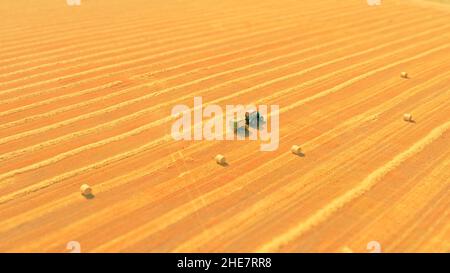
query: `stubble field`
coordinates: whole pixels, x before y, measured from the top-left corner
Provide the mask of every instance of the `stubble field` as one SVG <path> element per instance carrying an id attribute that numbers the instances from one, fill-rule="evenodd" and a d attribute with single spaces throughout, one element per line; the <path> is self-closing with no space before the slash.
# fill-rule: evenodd
<path id="1" fill-rule="evenodd" d="M 174 1 L 114 0 L 83 0 L 80 6 L 69 6 L 63 1 L 32 1 L 18 0 L 1 2 L 0 49 L 0 252 L 67 252 L 67 242 L 80 242 L 82 252 L 368 252 L 367 245 L 374 240 L 384 252 L 449 252 L 450 247 L 450 9 L 419 4 L 415 1 L 384 1 L 381 6 L 371 7 L 364 1 L 307 0 Z M 193 105 L 193 96 L 202 96 L 204 103 L 275 105 L 280 106 L 280 145 L 275 152 L 260 152 L 260 141 L 173 141 L 171 108 L 178 104 Z M 80 186 L 86 183 L 92 187 L 95 197 L 88 200 L 80 194 Z M 213 159 L 218 154 L 226 155 L 229 166 L 219 166 Z M 291 145 L 300 145 L 305 153 L 302 157 L 290 153 Z M 403 113 L 412 113 L 415 122 L 403 122 Z M 409 79 L 400 78 L 401 71 L 408 71 Z"/>

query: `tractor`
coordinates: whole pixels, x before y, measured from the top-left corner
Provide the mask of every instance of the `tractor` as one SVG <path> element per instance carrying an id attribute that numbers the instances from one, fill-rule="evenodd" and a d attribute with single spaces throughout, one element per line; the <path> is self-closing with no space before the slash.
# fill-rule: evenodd
<path id="1" fill-rule="evenodd" d="M 242 131 L 243 130 L 248 131 L 249 128 L 247 124 L 245 119 L 235 119 L 230 122 L 231 129 L 232 127 L 234 132 L 234 133 L 238 133 L 238 131 Z"/>
<path id="2" fill-rule="evenodd" d="M 259 129 L 259 127 L 263 122 L 264 124 L 264 119 L 262 115 L 257 111 L 253 111 L 249 112 L 245 112 L 245 118 L 235 119 L 231 121 L 231 129 L 232 127 L 235 133 L 236 133 L 241 130 L 245 130 L 245 132 L 248 132 L 250 127 Z"/>
<path id="3" fill-rule="evenodd" d="M 259 127 L 263 122 L 264 124 L 264 117 L 257 111 L 253 111 L 249 112 L 246 112 L 245 115 L 245 119 L 246 125 L 251 127 L 259 129 Z"/>

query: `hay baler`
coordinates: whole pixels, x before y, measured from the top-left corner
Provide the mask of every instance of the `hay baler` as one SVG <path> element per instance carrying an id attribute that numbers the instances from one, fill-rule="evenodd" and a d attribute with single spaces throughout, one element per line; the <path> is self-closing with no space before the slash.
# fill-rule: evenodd
<path id="1" fill-rule="evenodd" d="M 257 128 L 263 123 L 264 123 L 264 117 L 257 111 L 252 111 L 250 112 L 246 112 L 245 114 L 245 118 L 240 118 L 235 119 L 230 122 L 230 126 L 236 134 L 239 130 L 243 130 L 248 131 L 250 127 Z"/>

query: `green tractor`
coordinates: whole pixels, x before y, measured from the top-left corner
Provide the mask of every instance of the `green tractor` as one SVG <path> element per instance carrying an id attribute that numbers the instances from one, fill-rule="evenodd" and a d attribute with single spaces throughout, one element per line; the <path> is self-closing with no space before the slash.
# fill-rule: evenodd
<path id="1" fill-rule="evenodd" d="M 240 131 L 244 131 L 245 129 L 246 133 L 249 129 L 249 127 L 246 123 L 246 120 L 241 118 L 242 119 L 235 119 L 230 122 L 230 125 L 234 132 L 234 133 L 238 133 Z"/>
<path id="2" fill-rule="evenodd" d="M 246 112 L 245 115 L 245 121 L 248 126 L 259 129 L 260 125 L 264 123 L 264 117 L 257 111 L 252 111 L 250 112 Z"/>
<path id="3" fill-rule="evenodd" d="M 245 118 L 238 118 L 231 121 L 231 127 L 235 133 L 239 133 L 237 132 L 242 131 L 248 132 L 250 127 L 259 129 L 260 125 L 264 123 L 264 119 L 262 115 L 257 111 L 252 111 L 250 112 L 246 112 L 245 114 Z"/>

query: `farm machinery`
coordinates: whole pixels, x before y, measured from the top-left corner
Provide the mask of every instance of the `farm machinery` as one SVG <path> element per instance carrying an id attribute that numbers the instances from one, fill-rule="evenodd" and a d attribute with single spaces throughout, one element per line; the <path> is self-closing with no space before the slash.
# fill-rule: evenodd
<path id="1" fill-rule="evenodd" d="M 260 125 L 264 123 L 264 117 L 257 111 L 251 111 L 245 113 L 245 117 L 243 118 L 236 118 L 232 120 L 230 125 L 233 129 L 235 133 L 242 130 L 249 131 L 250 127 L 254 128 L 259 129 Z"/>

